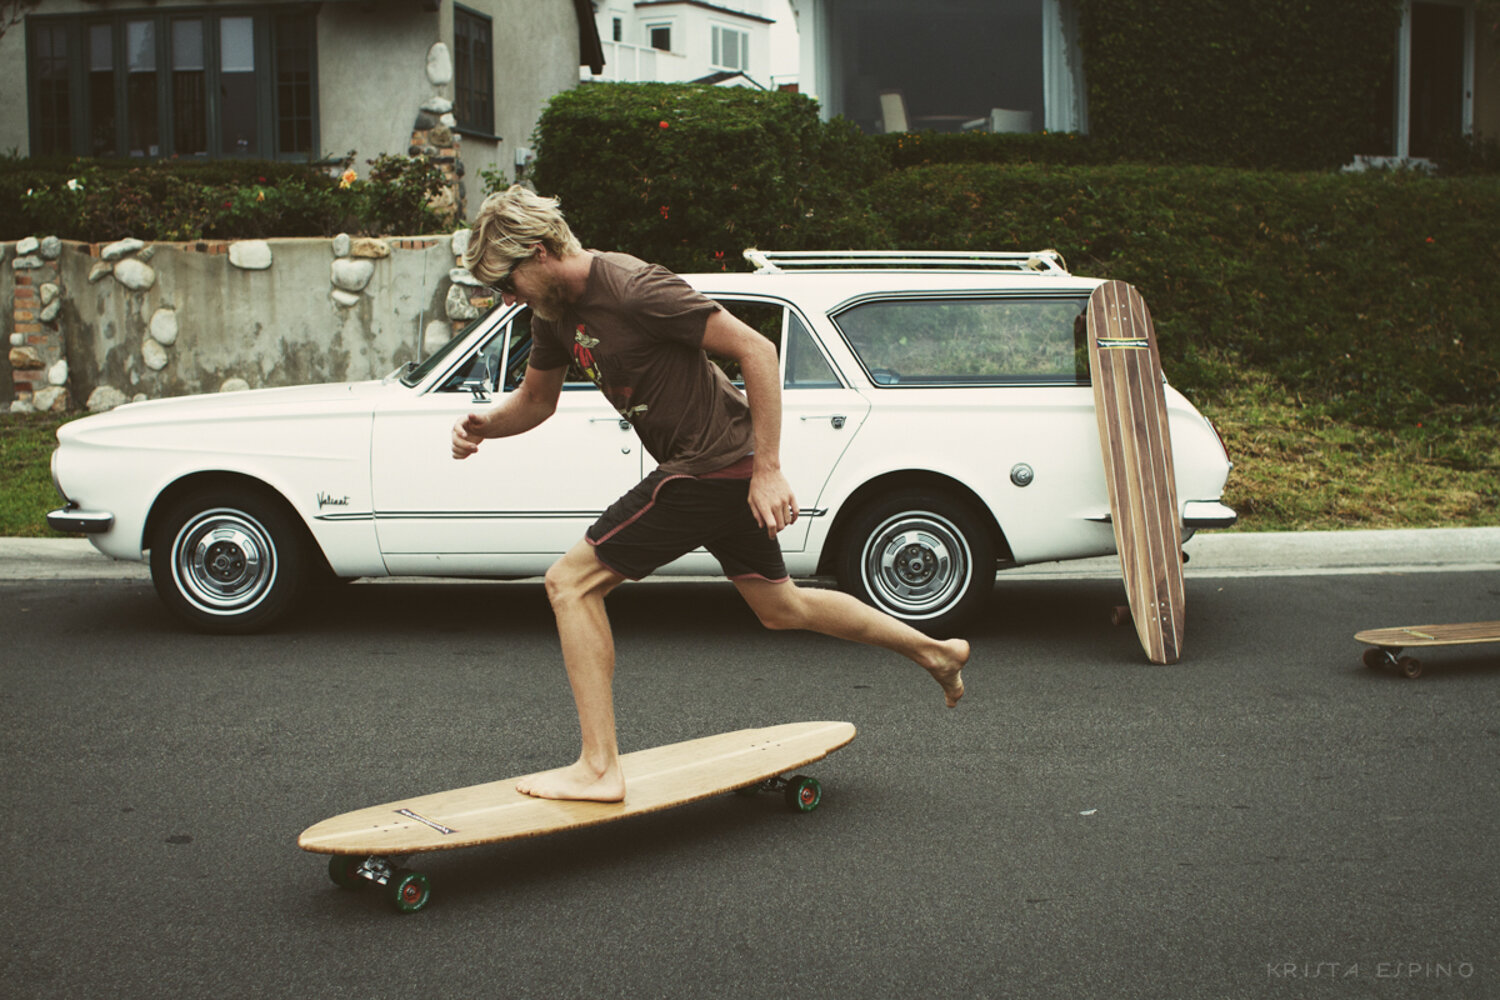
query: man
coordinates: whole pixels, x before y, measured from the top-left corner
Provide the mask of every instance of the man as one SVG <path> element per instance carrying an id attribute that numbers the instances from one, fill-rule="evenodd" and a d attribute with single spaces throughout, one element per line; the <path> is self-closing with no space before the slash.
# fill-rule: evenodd
<path id="1" fill-rule="evenodd" d="M 474 455 L 483 440 L 520 434 L 540 424 L 554 412 L 570 360 L 586 371 L 637 433 L 660 467 L 612 506 L 546 574 L 546 590 L 557 620 L 565 666 L 578 710 L 582 747 L 577 763 L 521 782 L 518 790 L 540 798 L 622 801 L 626 792 L 617 749 L 612 693 L 615 650 L 603 600 L 620 582 L 641 577 L 701 545 L 712 552 L 761 622 L 771 629 L 806 629 L 892 649 L 924 667 L 941 684 L 949 708 L 964 694 L 961 671 L 969 656 L 968 642 L 933 638 L 840 592 L 799 588 L 789 580 L 774 536 L 798 517 L 797 503 L 779 465 L 781 409 L 778 354 L 770 342 L 669 272 L 626 255 L 583 250 L 553 200 L 514 185 L 485 199 L 463 260 L 474 277 L 502 293 L 505 302 L 531 306 L 533 343 L 525 379 L 488 412 L 461 417 L 452 430 L 452 451 L 456 460 Z M 744 379 L 744 396 L 709 359 L 709 353 L 738 363 Z"/>

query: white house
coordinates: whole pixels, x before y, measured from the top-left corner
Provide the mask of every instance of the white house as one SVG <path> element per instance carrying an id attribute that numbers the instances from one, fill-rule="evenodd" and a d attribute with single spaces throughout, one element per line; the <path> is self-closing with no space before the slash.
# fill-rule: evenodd
<path id="1" fill-rule="evenodd" d="M 775 22 L 768 0 L 594 0 L 595 18 L 604 58 L 603 73 L 580 72 L 582 79 L 617 82 L 682 82 L 699 81 L 770 88 L 771 80 L 771 27 Z"/>

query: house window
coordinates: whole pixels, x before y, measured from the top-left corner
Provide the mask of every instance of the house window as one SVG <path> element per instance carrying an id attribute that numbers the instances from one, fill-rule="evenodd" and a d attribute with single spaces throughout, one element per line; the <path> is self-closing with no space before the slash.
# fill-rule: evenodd
<path id="1" fill-rule="evenodd" d="M 1379 162 L 1384 159 L 1428 158 L 1440 154 L 1445 144 L 1472 129 L 1472 99 L 1474 68 L 1474 7 L 1451 2 L 1412 2 L 1407 3 L 1390 68 L 1372 104 L 1372 123 L 1368 142 L 1370 155 L 1360 160 Z"/>
<path id="2" fill-rule="evenodd" d="M 187 156 L 205 156 L 208 149 L 206 75 L 204 28 L 202 18 L 173 20 L 171 40 L 173 145 L 176 154 Z"/>
<path id="3" fill-rule="evenodd" d="M 646 27 L 651 48 L 668 52 L 672 51 L 671 40 L 671 25 L 650 25 Z"/>
<path id="4" fill-rule="evenodd" d="M 612 19 L 612 40 L 617 43 L 623 42 L 623 22 L 621 18 L 617 17 Z"/>
<path id="5" fill-rule="evenodd" d="M 276 114 L 279 148 L 311 151 L 315 119 L 313 95 L 314 67 L 312 38 L 310 33 L 293 30 L 300 17 L 296 15 L 280 15 L 277 20 L 275 55 L 276 67 Z"/>
<path id="6" fill-rule="evenodd" d="M 494 130 L 492 23 L 490 18 L 456 5 L 454 10 L 455 54 L 456 118 L 460 129 L 491 136 Z"/>
<path id="7" fill-rule="evenodd" d="M 220 18 L 219 23 L 220 58 L 219 63 L 219 90 L 223 97 L 221 153 L 227 156 L 249 156 L 258 154 L 257 131 L 257 89 L 255 83 L 254 18 L 237 16 Z"/>
<path id="8" fill-rule="evenodd" d="M 731 70 L 748 71 L 749 41 L 749 33 L 715 25 L 712 29 L 712 54 L 711 61 L 713 66 Z"/>
<path id="9" fill-rule="evenodd" d="M 253 7 L 230 14 L 179 8 L 168 12 L 131 12 L 28 18 L 31 146 L 36 153 L 142 157 L 189 156 L 307 157 L 316 147 L 314 24 L 311 14 L 258 12 Z"/>
<path id="10" fill-rule="evenodd" d="M 71 112 L 69 84 L 68 38 L 65 24 L 52 23 L 39 26 L 32 34 L 32 56 L 35 106 L 38 112 L 33 150 L 39 155 L 71 152 Z"/>

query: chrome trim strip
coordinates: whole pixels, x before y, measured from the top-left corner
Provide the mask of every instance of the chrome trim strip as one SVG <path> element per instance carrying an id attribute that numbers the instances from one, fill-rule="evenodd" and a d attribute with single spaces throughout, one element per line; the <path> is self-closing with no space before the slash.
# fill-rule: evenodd
<path id="1" fill-rule="evenodd" d="M 345 512 L 314 515 L 314 520 L 334 522 L 377 520 L 514 520 L 597 519 L 603 511 L 563 511 L 386 511 L 367 513 L 349 513 Z M 823 517 L 828 515 L 828 508 L 805 508 L 800 510 L 800 517 Z"/>

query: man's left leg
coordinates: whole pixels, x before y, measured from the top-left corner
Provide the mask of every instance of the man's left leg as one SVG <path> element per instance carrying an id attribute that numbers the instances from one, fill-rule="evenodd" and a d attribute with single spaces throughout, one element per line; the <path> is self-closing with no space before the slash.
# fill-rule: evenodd
<path id="1" fill-rule="evenodd" d="M 902 654 L 924 668 L 942 687 L 948 708 L 954 707 L 965 692 L 961 670 L 971 656 L 968 642 L 961 639 L 937 640 L 845 593 L 814 588 L 801 588 L 788 580 L 776 582 L 754 576 L 742 576 L 733 581 L 741 594 L 763 624 L 770 629 L 802 629 L 885 648 Z"/>
<path id="2" fill-rule="evenodd" d="M 564 661 L 579 718 L 581 745 L 580 759 L 572 766 L 522 779 L 517 786 L 519 791 L 539 798 L 620 801 L 625 795 L 624 778 L 620 768 L 616 736 L 612 692 L 615 657 L 612 635 L 605 607 L 605 596 L 626 578 L 600 563 L 588 541 L 580 541 L 546 572 L 545 587 L 556 618 Z"/>

